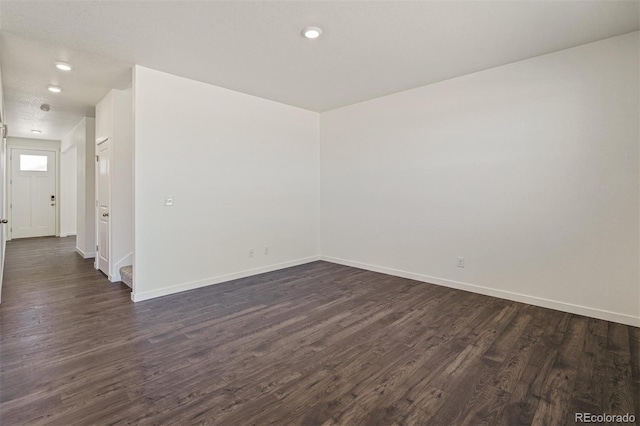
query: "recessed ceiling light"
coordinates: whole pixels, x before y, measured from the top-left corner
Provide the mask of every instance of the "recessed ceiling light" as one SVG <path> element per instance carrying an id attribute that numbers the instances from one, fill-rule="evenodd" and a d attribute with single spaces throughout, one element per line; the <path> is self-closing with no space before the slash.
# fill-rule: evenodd
<path id="1" fill-rule="evenodd" d="M 72 68 L 73 67 L 69 64 L 64 62 L 56 62 L 55 65 L 59 70 L 66 71 L 70 71 Z"/>
<path id="2" fill-rule="evenodd" d="M 50 85 L 47 87 L 49 91 L 56 93 L 59 93 L 63 90 L 59 87 L 54 85 Z"/>
<path id="3" fill-rule="evenodd" d="M 322 29 L 318 27 L 311 26 L 306 28 L 302 31 L 303 36 L 310 39 L 315 39 L 319 37 L 322 33 Z"/>
<path id="4" fill-rule="evenodd" d="M 39 130 L 34 129 L 30 131 L 32 132 L 30 133 L 38 134 L 43 133 Z"/>

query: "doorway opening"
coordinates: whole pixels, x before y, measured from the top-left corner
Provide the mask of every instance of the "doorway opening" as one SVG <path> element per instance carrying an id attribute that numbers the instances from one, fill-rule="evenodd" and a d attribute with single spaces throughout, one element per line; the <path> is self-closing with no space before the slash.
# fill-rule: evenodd
<path id="1" fill-rule="evenodd" d="M 58 196 L 57 151 L 44 149 L 18 148 L 13 147 L 10 151 L 9 214 L 9 239 L 54 236 L 58 234 Z"/>

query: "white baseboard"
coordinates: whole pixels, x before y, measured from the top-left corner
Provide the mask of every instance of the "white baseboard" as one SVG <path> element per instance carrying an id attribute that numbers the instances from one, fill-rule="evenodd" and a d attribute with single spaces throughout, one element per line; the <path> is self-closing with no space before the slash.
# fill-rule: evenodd
<path id="1" fill-rule="evenodd" d="M 327 256 L 320 256 L 321 260 L 329 262 L 358 268 L 413 280 L 471 292 L 475 293 L 533 305 L 556 310 L 600 319 L 637 327 L 640 327 L 640 317 L 636 317 L 624 314 L 588 307 L 552 300 L 501 290 L 481 286 L 473 284 L 450 280 L 379 266 Z"/>
<path id="2" fill-rule="evenodd" d="M 190 290 L 211 285 L 218 284 L 233 280 L 296 266 L 320 260 L 320 256 L 312 256 L 281 263 L 243 271 L 235 273 L 179 284 L 155 290 L 143 292 L 132 292 L 131 297 L 132 301 L 137 302 Z"/>
<path id="3" fill-rule="evenodd" d="M 71 236 L 76 236 L 76 233 L 60 233 L 59 237 L 62 238 L 68 237 Z"/>
<path id="4" fill-rule="evenodd" d="M 76 247 L 75 251 L 81 256 L 85 259 L 91 258 L 95 258 L 96 257 L 96 253 L 94 252 L 90 252 L 86 253 L 77 247 Z"/>

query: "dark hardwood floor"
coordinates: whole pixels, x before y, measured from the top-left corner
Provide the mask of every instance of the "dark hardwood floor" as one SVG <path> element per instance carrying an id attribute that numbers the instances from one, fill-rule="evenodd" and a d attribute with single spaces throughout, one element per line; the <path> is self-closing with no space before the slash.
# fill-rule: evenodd
<path id="1" fill-rule="evenodd" d="M 127 286 L 111 283 L 73 251 L 74 239 L 43 238 L 8 242 L 0 320 L 0 421 L 1 425 L 213 424 L 236 425 L 266 424 L 349 425 L 573 424 L 574 412 L 640 415 L 640 329 L 323 262 L 314 263 L 140 303 L 132 304 Z"/>

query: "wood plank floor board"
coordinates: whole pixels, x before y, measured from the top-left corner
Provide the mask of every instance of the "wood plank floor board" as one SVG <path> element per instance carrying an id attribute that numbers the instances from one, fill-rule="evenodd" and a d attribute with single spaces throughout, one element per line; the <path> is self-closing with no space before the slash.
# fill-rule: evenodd
<path id="1" fill-rule="evenodd" d="M 603 391 L 605 370 L 607 352 L 607 323 L 593 319 L 589 319 L 588 329 L 585 337 L 582 350 L 584 354 L 580 359 L 578 367 L 577 377 L 574 387 L 572 404 L 577 411 L 584 412 L 593 412 L 598 410 L 598 407 L 603 406 L 604 402 Z M 573 418 L 567 420 L 573 421 Z"/>
<path id="2" fill-rule="evenodd" d="M 0 320 L 0 425 L 147 425 L 168 424 L 255 425 L 269 424 L 331 425 L 570 424 L 575 411 L 639 414 L 640 364 L 640 329 L 324 262 L 316 262 L 135 304 L 130 301 L 130 289 L 121 283 L 109 283 L 89 259 L 83 259 L 74 252 L 74 238 L 35 238 L 8 242 Z"/>
<path id="3" fill-rule="evenodd" d="M 394 388 L 390 388 L 386 386 L 365 386 L 369 384 L 357 380 L 349 379 L 349 375 L 345 375 L 342 381 L 344 385 L 343 391 L 338 393 L 332 392 L 333 398 L 342 397 L 337 404 L 334 399 L 327 402 L 326 414 L 335 416 L 332 422 L 339 422 L 345 408 L 356 405 L 362 407 L 362 399 L 369 399 L 370 405 L 378 405 L 383 404 L 387 396 L 391 395 L 393 390 L 397 390 L 402 393 L 394 395 L 393 400 L 401 399 L 403 394 L 412 390 L 412 386 L 426 385 L 437 368 L 444 368 L 447 358 L 451 356 L 451 350 L 446 345 L 449 341 L 452 345 L 459 344 L 462 339 L 453 340 L 456 335 L 455 330 L 464 330 L 472 321 L 481 319 L 486 312 L 485 319 L 491 314 L 485 309 L 477 309 L 475 315 L 461 316 L 459 312 L 450 312 L 451 317 L 442 318 L 443 323 L 436 321 L 437 324 L 447 323 L 452 324 L 447 333 L 441 335 L 426 332 L 421 335 L 425 342 L 415 341 L 407 355 L 416 354 L 424 355 L 415 359 L 410 357 L 406 363 L 412 364 L 404 381 Z M 385 384 L 389 382 L 389 376 L 404 367 L 392 363 L 390 371 L 382 371 L 378 383 Z M 380 396 L 374 400 L 368 398 L 372 392 Z M 363 348 L 356 348 L 355 355 L 361 353 Z M 371 375 L 367 375 L 364 379 L 369 379 Z M 332 365 L 333 370 L 337 365 Z M 435 316 L 433 320 L 439 320 Z M 342 358 L 341 354 L 338 358 Z M 380 368 L 376 367 L 376 371 Z"/>
<path id="4" fill-rule="evenodd" d="M 351 399 L 362 399 L 363 397 L 354 386 L 354 381 L 357 387 L 363 384 L 355 380 L 350 380 L 348 375 L 340 375 L 340 371 L 349 370 L 349 366 L 340 365 L 347 359 L 354 359 L 357 363 L 360 354 L 365 350 L 368 343 L 364 342 L 359 345 L 351 345 L 346 352 L 336 353 L 332 354 L 332 359 L 342 361 L 340 362 L 332 362 L 324 364 L 333 371 L 337 372 L 338 376 L 332 376 L 326 375 L 324 379 L 317 383 L 320 393 L 327 393 L 327 390 L 331 390 L 331 394 L 334 398 L 326 403 L 327 407 L 324 414 L 328 415 L 337 410 L 339 406 L 335 401 L 345 394 L 349 396 L 342 398 L 342 402 L 346 404 L 351 404 Z M 434 336 L 430 333 L 424 333 L 412 339 L 412 343 L 419 347 L 423 347 L 430 349 L 435 348 L 436 345 L 421 345 L 421 339 L 432 339 L 436 340 L 437 336 Z M 420 353 L 416 358 L 414 350 L 410 349 L 406 351 L 407 357 L 412 358 L 409 362 L 418 365 L 416 359 L 427 359 L 426 353 Z M 394 335 L 374 335 L 376 342 L 384 339 L 398 342 Z M 398 363 L 402 362 L 402 357 L 396 360 L 382 361 L 383 366 L 390 367 L 396 366 L 392 362 L 397 361 Z M 384 375 L 385 373 L 384 368 L 374 365 L 372 370 Z M 461 320 L 470 321 L 474 317 L 463 317 L 458 314 L 457 318 Z M 369 380 L 372 376 L 371 373 L 365 371 L 364 378 Z M 394 321 L 394 324 L 402 324 L 407 317 Z M 308 407 L 304 404 L 297 408 L 296 413 Z M 416 323 L 421 325 L 423 330 L 425 325 L 416 319 Z M 386 377 L 381 380 L 383 383 L 387 382 L 388 378 Z M 375 349 L 380 353 L 380 347 L 378 344 Z M 438 316 L 432 316 L 432 320 L 438 320 Z M 372 386 L 373 393 L 379 390 Z M 316 399 L 323 401 L 321 394 Z M 286 395 L 282 393 L 282 398 Z"/>
<path id="5" fill-rule="evenodd" d="M 564 333 L 564 337 L 558 351 L 558 355 L 547 377 L 540 394 L 541 398 L 533 419 L 533 424 L 564 424 L 567 413 L 566 407 L 570 407 L 571 398 L 577 373 L 579 355 L 582 349 L 587 326 L 587 317 L 572 316 Z"/>
<path id="6" fill-rule="evenodd" d="M 354 398 L 344 398 L 340 404 L 333 403 L 333 411 L 337 412 L 333 418 L 334 423 L 350 424 L 360 422 L 367 412 L 374 408 L 382 402 L 382 397 L 369 378 L 364 382 L 360 382 L 354 387 L 350 384 L 348 395 Z M 431 347 L 442 349 L 429 354 L 426 360 L 431 364 L 423 363 L 419 368 L 427 375 L 418 375 L 419 379 L 413 382 L 415 386 L 409 388 L 405 394 L 403 399 L 413 401 L 411 405 L 424 407 L 429 401 L 419 399 L 415 400 L 416 395 L 427 396 L 432 394 L 428 392 L 424 392 L 424 388 L 430 384 L 440 374 L 449 373 L 446 369 L 448 359 L 453 352 L 440 340 L 441 344 Z M 462 345 L 465 340 L 461 337 L 450 343 Z M 493 319 L 488 316 L 480 324 Z M 466 318 L 470 322 L 474 319 L 479 319 L 480 317 Z M 383 393 L 388 390 L 382 388 Z M 413 383 L 409 378 L 408 383 Z"/>
<path id="7" fill-rule="evenodd" d="M 533 354 L 533 350 L 539 343 L 544 330 L 544 321 L 542 316 L 538 316 L 532 319 L 529 314 L 525 314 L 529 320 L 525 328 L 517 339 L 512 347 L 506 349 L 509 350 L 508 356 L 498 358 L 503 359 L 502 364 L 493 379 L 493 387 L 511 394 L 522 376 Z"/>
<path id="8" fill-rule="evenodd" d="M 632 394 L 634 397 L 634 405 L 636 412 L 640 410 L 640 328 L 631 327 L 629 330 L 629 341 L 630 351 L 631 371 L 633 387 Z"/>
<path id="9" fill-rule="evenodd" d="M 634 411 L 635 398 L 633 394 L 633 382 L 631 364 L 631 355 L 630 346 L 629 327 L 620 324 L 608 323 L 607 347 L 609 355 L 605 360 L 605 373 L 603 376 L 604 387 L 603 392 L 604 406 L 607 413 L 622 413 Z"/>

